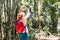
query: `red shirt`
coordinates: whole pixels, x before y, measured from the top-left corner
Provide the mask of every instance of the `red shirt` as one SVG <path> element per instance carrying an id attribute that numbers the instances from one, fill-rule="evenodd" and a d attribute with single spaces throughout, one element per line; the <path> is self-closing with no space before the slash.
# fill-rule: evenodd
<path id="1" fill-rule="evenodd" d="M 17 20 L 15 26 L 16 32 L 21 33 L 25 30 L 25 27 L 22 20 Z"/>

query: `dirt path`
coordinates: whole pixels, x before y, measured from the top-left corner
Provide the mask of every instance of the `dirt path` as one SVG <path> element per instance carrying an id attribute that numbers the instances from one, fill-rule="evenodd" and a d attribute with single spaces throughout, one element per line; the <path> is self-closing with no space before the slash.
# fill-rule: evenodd
<path id="1" fill-rule="evenodd" d="M 59 36 L 55 36 L 51 35 L 47 37 L 43 36 L 40 36 L 38 32 L 35 37 L 38 39 L 36 40 L 60 40 L 60 36 L 58 37 Z"/>

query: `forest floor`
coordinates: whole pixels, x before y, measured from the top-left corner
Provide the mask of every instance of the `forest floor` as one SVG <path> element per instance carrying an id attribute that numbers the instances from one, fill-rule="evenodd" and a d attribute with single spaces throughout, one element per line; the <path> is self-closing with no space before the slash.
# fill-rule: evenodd
<path id="1" fill-rule="evenodd" d="M 60 40 L 60 37 L 50 36 L 48 37 L 40 37 L 40 39 L 38 40 Z"/>
<path id="2" fill-rule="evenodd" d="M 38 33 L 36 37 L 37 39 L 38 40 L 60 40 L 60 35 L 58 36 L 52 36 L 54 35 L 46 36 L 42 36 L 40 37 Z"/>

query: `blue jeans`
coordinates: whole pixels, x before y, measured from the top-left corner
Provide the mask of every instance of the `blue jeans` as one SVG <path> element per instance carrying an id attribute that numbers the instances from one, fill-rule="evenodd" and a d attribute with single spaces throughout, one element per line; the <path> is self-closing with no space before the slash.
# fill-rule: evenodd
<path id="1" fill-rule="evenodd" d="M 19 38 L 20 36 L 20 40 L 28 40 L 28 35 L 25 31 L 25 33 L 20 33 Z"/>

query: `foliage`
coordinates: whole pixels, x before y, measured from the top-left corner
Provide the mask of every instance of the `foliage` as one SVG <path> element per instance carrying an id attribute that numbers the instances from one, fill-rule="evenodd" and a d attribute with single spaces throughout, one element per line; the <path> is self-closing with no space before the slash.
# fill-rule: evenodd
<path id="1" fill-rule="evenodd" d="M 2 35 L 2 37 L 1 40 L 3 39 L 7 40 L 11 40 L 15 39 L 19 40 L 18 36 L 19 38 L 19 35 L 15 33 L 14 25 L 16 20 L 17 13 L 19 12 L 20 8 L 20 7 L 25 5 L 28 6 L 29 10 L 31 13 L 31 17 L 28 19 L 27 24 L 29 31 L 29 40 L 36 40 L 35 35 L 37 32 L 41 34 L 40 35 L 46 36 L 51 34 L 56 35 L 57 35 L 58 31 L 57 33 L 57 25 L 58 21 L 57 23 L 58 19 L 57 19 L 59 14 L 60 17 L 60 1 L 59 3 L 60 0 L 24 0 L 23 4 L 22 1 L 23 0 L 17 0 L 19 1 L 13 0 L 0 0 L 0 15 L 1 13 L 0 17 L 1 21 L 0 19 L 1 23 L 0 21 L 1 25 L 0 23 L 1 28 L 0 29 L 2 30 L 0 34 L 1 35 Z M 41 10 L 39 10 L 38 5 L 40 8 L 41 4 L 42 6 Z M 37 12 L 39 11 L 42 13 Z M 39 5 L 40 2 L 40 7 Z M 4 34 L 4 38 L 3 36 Z M 11 1 L 12 1 L 12 2 L 11 3 Z M 40 14 L 40 15 L 39 16 L 39 14 Z M 39 31 L 38 32 L 38 30 L 39 30 Z M 4 33 L 2 33 L 2 32 L 3 32 Z M 1 37 L 1 36 L 0 36 L 0 37 Z"/>
<path id="2" fill-rule="evenodd" d="M 48 31 L 48 35 L 50 33 L 55 35 L 57 32 L 57 16 L 55 12 L 56 12 L 56 7 L 55 9 L 52 5 L 53 3 L 53 1 L 51 5 L 50 1 L 46 1 L 42 4 L 44 4 L 43 7 L 43 12 L 41 14 L 42 20 L 42 24 L 41 25 L 43 30 L 46 31 Z M 47 29 L 48 29 L 49 30 L 47 30 Z M 52 30 L 53 30 L 53 31 L 52 32 Z"/>

